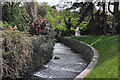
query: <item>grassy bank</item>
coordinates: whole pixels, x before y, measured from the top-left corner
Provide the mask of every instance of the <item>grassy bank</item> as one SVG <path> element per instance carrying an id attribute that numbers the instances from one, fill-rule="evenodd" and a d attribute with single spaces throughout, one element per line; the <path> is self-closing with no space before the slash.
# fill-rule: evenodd
<path id="1" fill-rule="evenodd" d="M 86 78 L 118 78 L 118 36 L 88 36 L 86 37 L 71 37 L 69 38 L 74 39 L 82 41 L 87 43 L 91 45 L 96 48 L 99 54 L 99 57 L 98 62 L 96 66 L 94 68 L 90 73 L 90 74 L 87 75 Z"/>

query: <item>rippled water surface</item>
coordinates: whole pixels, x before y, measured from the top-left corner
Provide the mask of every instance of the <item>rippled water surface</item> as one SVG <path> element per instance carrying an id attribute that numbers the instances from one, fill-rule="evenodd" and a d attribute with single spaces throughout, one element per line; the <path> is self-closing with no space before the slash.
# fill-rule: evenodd
<path id="1" fill-rule="evenodd" d="M 34 75 L 39 77 L 42 78 L 73 78 L 77 76 L 79 74 L 86 68 L 87 64 L 83 58 L 84 57 L 80 54 L 75 53 L 71 50 L 72 49 L 68 47 L 63 44 L 59 43 L 56 43 L 54 47 L 53 56 L 53 57 L 50 62 L 43 66 L 45 67 L 43 68 L 38 71 L 34 73 Z"/>

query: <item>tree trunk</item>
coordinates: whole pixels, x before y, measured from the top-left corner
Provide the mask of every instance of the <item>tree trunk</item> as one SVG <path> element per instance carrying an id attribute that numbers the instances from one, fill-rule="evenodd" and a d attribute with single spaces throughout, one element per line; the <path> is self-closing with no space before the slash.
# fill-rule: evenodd
<path id="1" fill-rule="evenodd" d="M 68 20 L 68 22 L 65 18 L 64 16 L 64 21 L 66 26 L 68 26 L 65 28 L 70 29 L 72 27 L 71 22 L 71 18 L 73 17 L 69 17 Z"/>
<path id="2" fill-rule="evenodd" d="M 103 23 L 104 31 L 104 35 L 108 34 L 107 33 L 106 26 L 106 20 L 105 7 L 105 2 L 103 2 Z"/>
<path id="3" fill-rule="evenodd" d="M 119 3 L 120 2 L 114 2 L 114 9 L 113 20 L 113 24 L 112 31 L 112 35 L 115 35 L 116 28 L 115 30 L 116 24 L 116 22 L 117 18 L 116 20 L 118 11 Z"/>
<path id="4" fill-rule="evenodd" d="M 0 1 L 0 21 L 2 21 L 2 5 Z"/>
<path id="5" fill-rule="evenodd" d="M 91 22 L 92 24 L 94 20 L 93 13 L 93 5 L 91 1 L 91 6 L 92 4 L 91 9 Z M 91 35 L 94 34 L 93 32 L 93 28 L 95 27 L 91 27 Z"/>
<path id="6" fill-rule="evenodd" d="M 37 13 L 35 5 L 35 2 L 25 2 L 25 7 L 28 13 L 32 19 L 32 22 L 34 22 L 36 17 L 37 17 Z"/>
<path id="7" fill-rule="evenodd" d="M 109 12 L 112 14 L 113 14 L 113 22 L 112 31 L 112 35 L 115 35 L 115 30 L 116 32 L 115 25 L 116 27 L 116 22 L 117 18 L 116 20 L 118 11 L 119 4 L 119 0 L 118 1 L 113 3 L 114 4 L 114 8 L 113 12 L 110 10 L 110 5 L 111 3 L 109 1 L 108 8 Z"/>

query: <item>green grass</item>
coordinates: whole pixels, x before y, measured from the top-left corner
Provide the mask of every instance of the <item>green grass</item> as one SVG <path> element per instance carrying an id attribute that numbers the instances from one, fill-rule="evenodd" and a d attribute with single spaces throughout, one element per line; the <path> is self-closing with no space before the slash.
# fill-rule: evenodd
<path id="1" fill-rule="evenodd" d="M 88 36 L 86 37 L 71 37 L 69 38 L 74 39 L 82 41 L 87 43 L 91 45 L 96 48 L 99 54 L 99 57 L 98 62 L 96 66 L 94 68 L 86 77 L 86 79 L 89 78 L 118 78 L 118 37 L 120 36 Z"/>

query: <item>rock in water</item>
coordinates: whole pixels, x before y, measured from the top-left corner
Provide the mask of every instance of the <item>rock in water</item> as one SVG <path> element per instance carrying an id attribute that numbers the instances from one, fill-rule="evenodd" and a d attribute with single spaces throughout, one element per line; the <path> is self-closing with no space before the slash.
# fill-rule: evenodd
<path id="1" fill-rule="evenodd" d="M 55 59 L 60 59 L 60 58 L 56 56 L 56 57 L 53 58 Z"/>

